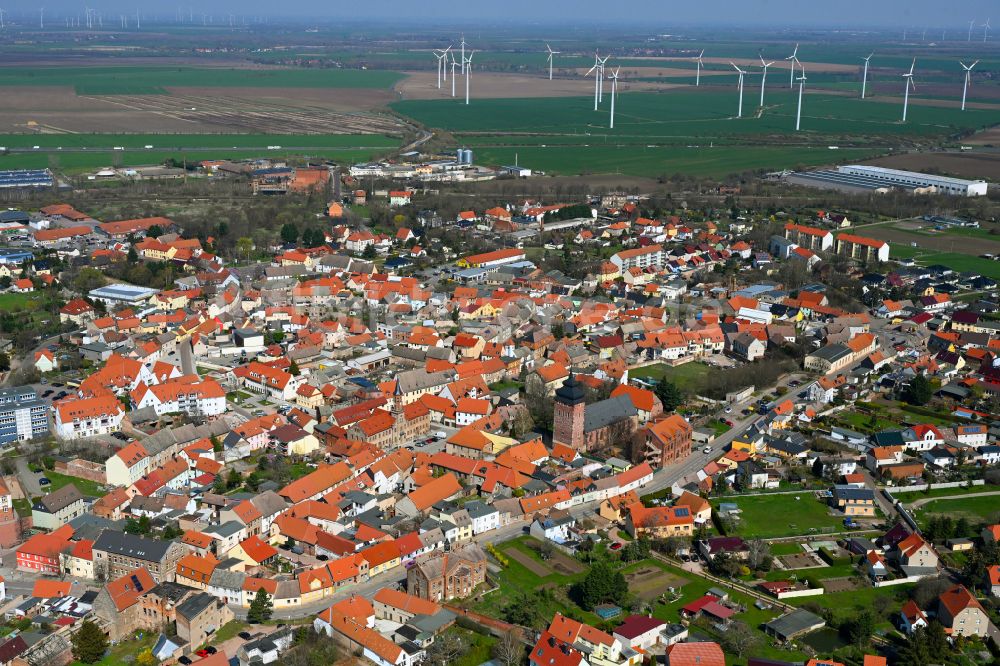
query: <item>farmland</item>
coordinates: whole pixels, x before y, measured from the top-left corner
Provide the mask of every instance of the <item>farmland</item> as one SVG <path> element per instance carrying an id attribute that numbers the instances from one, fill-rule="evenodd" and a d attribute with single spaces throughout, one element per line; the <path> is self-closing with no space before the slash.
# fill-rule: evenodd
<path id="1" fill-rule="evenodd" d="M 396 72 L 336 69 L 320 69 L 316 70 L 236 67 L 156 67 L 152 66 L 114 67 L 93 66 L 88 67 L 13 67 L 0 69 L 0 86 L 69 86 L 74 88 L 78 95 L 113 95 L 166 94 L 168 88 L 179 87 L 236 88 L 245 87 L 276 88 L 388 88 L 404 76 Z"/>

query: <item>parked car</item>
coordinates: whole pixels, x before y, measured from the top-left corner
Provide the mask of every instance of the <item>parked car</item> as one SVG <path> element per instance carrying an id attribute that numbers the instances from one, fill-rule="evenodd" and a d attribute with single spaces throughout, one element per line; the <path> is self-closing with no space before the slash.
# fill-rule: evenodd
<path id="1" fill-rule="evenodd" d="M 183 666 L 188 666 L 193 663 L 192 662 L 192 661 L 189 657 L 185 656 L 181 656 L 178 660 L 180 664 L 185 665 Z"/>
<path id="2" fill-rule="evenodd" d="M 249 632 L 244 631 L 239 633 L 238 632 L 238 637 L 244 640 L 249 640 L 253 637 L 252 636 Z"/>
<path id="3" fill-rule="evenodd" d="M 48 478 L 43 476 L 44 477 L 40 477 L 38 481 L 39 485 L 43 486 L 48 485 L 52 482 Z"/>
<path id="4" fill-rule="evenodd" d="M 209 652 L 207 648 L 204 648 L 199 650 L 194 654 L 202 658 L 209 656 Z"/>
<path id="5" fill-rule="evenodd" d="M 610 550 L 615 551 L 620 550 L 623 546 L 622 542 L 616 542 L 612 544 L 609 546 Z"/>
<path id="6" fill-rule="evenodd" d="M 217 653 L 217 651 L 218 651 L 216 647 L 210 645 L 205 648 L 205 650 L 209 655 L 213 655 Z"/>

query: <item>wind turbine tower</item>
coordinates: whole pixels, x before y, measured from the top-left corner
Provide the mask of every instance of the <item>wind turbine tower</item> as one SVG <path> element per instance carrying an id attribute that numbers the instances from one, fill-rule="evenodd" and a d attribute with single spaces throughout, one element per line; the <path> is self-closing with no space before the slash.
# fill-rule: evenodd
<path id="1" fill-rule="evenodd" d="M 548 53 L 549 77 L 550 82 L 553 78 L 553 65 L 554 55 L 561 53 L 552 50 L 550 46 L 546 43 L 546 48 Z"/>
<path id="2" fill-rule="evenodd" d="M 700 72 L 703 65 L 703 62 L 704 48 L 696 58 L 696 87 L 700 85 Z"/>
<path id="3" fill-rule="evenodd" d="M 904 79 L 905 83 L 904 103 L 902 117 L 902 122 L 906 122 L 907 117 L 909 93 L 912 87 L 915 91 L 915 85 L 913 81 L 913 75 L 915 64 L 915 57 L 908 73 L 902 75 Z"/>
<path id="4" fill-rule="evenodd" d="M 739 100 L 737 117 L 742 118 L 743 95 L 744 87 L 744 77 L 746 72 L 731 62 L 731 64 L 738 73 L 739 77 L 738 85 L 739 89 Z"/>
<path id="5" fill-rule="evenodd" d="M 991 27 L 989 18 L 987 18 L 985 22 L 982 26 L 984 28 L 984 32 L 983 43 L 987 43 L 988 33 Z"/>
<path id="6" fill-rule="evenodd" d="M 40 7 L 39 12 L 40 10 L 40 29 L 44 29 L 44 13 L 45 9 L 44 7 Z"/>
<path id="7" fill-rule="evenodd" d="M 603 83 L 606 63 L 610 57 L 610 55 L 600 60 L 599 65 L 598 79 L 599 83 L 598 96 L 598 101 L 603 103 Z"/>
<path id="8" fill-rule="evenodd" d="M 617 85 L 620 66 L 611 73 L 610 77 L 612 81 L 611 99 L 610 108 L 610 129 L 614 128 L 615 101 L 617 93 Z"/>
<path id="9" fill-rule="evenodd" d="M 797 80 L 799 81 L 799 90 L 795 131 L 800 131 L 801 116 L 803 95 L 804 83 L 807 79 L 804 71 L 804 67 L 800 67 L 800 76 Z"/>
<path id="10" fill-rule="evenodd" d="M 980 62 L 978 60 L 967 66 L 963 62 L 959 62 L 965 71 L 961 109 L 963 112 L 966 108 L 966 103 L 967 91 L 970 85 L 971 73 L 972 69 Z"/>
<path id="11" fill-rule="evenodd" d="M 870 59 L 873 57 L 874 53 L 873 51 L 867 58 L 863 58 L 864 62 L 864 67 L 862 88 L 861 93 L 861 100 L 865 99 L 867 78 Z"/>
<path id="12" fill-rule="evenodd" d="M 464 59 L 465 65 L 464 69 L 465 71 L 465 104 L 469 106 L 470 96 L 470 75 L 472 58 L 475 52 L 474 50 L 470 52 L 468 57 Z"/>
<path id="13" fill-rule="evenodd" d="M 785 58 L 785 60 L 790 61 L 791 66 L 790 71 L 790 88 L 794 88 L 794 80 L 795 70 L 797 59 L 797 53 L 799 46 L 797 42 L 792 54 L 788 57 Z"/>
<path id="14" fill-rule="evenodd" d="M 451 89 L 451 95 L 453 98 L 456 97 L 456 75 L 455 71 L 458 63 L 454 57 L 454 52 L 451 55 Z"/>
<path id="15" fill-rule="evenodd" d="M 462 75 L 465 75 L 466 62 L 466 58 L 465 53 L 466 42 L 464 38 L 464 33 L 461 38 L 461 59 Z"/>
<path id="16" fill-rule="evenodd" d="M 968 42 L 971 42 L 971 38 L 975 23 L 975 19 L 971 20 L 970 20 L 969 24 L 968 35 Z"/>
<path id="17" fill-rule="evenodd" d="M 765 62 L 761 55 L 759 56 L 761 61 L 763 70 L 760 97 L 760 101 L 759 106 L 762 108 L 764 105 L 764 100 L 765 88 L 766 76 L 768 67 L 774 64 L 774 62 Z"/>
<path id="18" fill-rule="evenodd" d="M 595 63 L 589 71 L 585 74 L 588 76 L 593 72 L 595 76 L 594 110 L 597 111 L 599 103 L 599 84 L 601 72 L 600 71 L 600 67 L 601 61 L 599 55 L 595 54 Z"/>

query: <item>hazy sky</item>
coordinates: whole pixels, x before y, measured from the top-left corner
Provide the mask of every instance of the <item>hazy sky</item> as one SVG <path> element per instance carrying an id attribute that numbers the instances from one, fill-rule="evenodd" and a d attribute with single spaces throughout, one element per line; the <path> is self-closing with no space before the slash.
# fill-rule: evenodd
<path id="1" fill-rule="evenodd" d="M 574 22 L 570 17 L 578 17 L 580 22 L 644 23 L 651 28 L 674 25 L 749 24 L 829 26 L 899 26 L 908 25 L 934 28 L 967 26 L 970 20 L 977 19 L 977 25 L 993 13 L 1000 32 L 1000 4 L 995 0 L 964 0 L 943 5 L 940 0 L 616 0 L 464 0 L 371 0 L 361 3 L 332 0 L 297 0 L 291 3 L 276 3 L 271 0 L 214 0 L 209 3 L 185 0 L 33 0 L 4 0 L 3 7 L 11 14 L 35 14 L 44 5 L 46 14 L 81 13 L 85 5 L 109 13 L 133 13 L 138 6 L 144 14 L 174 15 L 177 7 L 192 8 L 194 13 L 254 15 L 271 14 L 355 20 L 368 18 L 398 22 L 423 19 L 461 23 L 481 21 Z"/>

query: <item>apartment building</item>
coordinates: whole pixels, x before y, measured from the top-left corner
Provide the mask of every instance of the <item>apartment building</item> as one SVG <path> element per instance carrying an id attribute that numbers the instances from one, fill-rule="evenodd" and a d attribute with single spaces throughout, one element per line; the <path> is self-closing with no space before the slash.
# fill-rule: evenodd
<path id="1" fill-rule="evenodd" d="M 177 563 L 187 551 L 184 545 L 177 541 L 169 542 L 147 538 L 108 529 L 102 532 L 94 544 L 93 551 L 95 574 L 102 575 L 108 580 L 121 577 L 139 568 L 146 568 L 157 582 L 175 580 Z"/>
<path id="2" fill-rule="evenodd" d="M 39 399 L 36 392 L 33 388 L 27 386 L 0 390 L 0 446 L 11 442 L 29 440 L 36 437 L 44 436 L 49 432 L 48 417 L 48 406 L 44 401 Z"/>
<path id="3" fill-rule="evenodd" d="M 55 405 L 55 435 L 60 439 L 67 440 L 94 437 L 119 431 L 125 415 L 124 407 L 114 395 L 110 393 L 87 398 L 66 398 Z"/>
<path id="4" fill-rule="evenodd" d="M 134 409 L 152 407 L 157 415 L 182 412 L 194 416 L 216 416 L 225 412 L 226 406 L 225 390 L 213 379 L 202 380 L 196 375 L 186 375 L 149 386 L 143 383 L 130 393 Z"/>
<path id="5" fill-rule="evenodd" d="M 665 260 L 666 255 L 661 244 L 652 244 L 644 247 L 620 251 L 610 257 L 610 261 L 622 272 L 632 268 L 638 268 L 642 269 L 650 267 L 654 267 L 658 268 L 662 266 Z"/>
<path id="6" fill-rule="evenodd" d="M 824 229 L 806 226 L 793 223 L 787 223 L 784 228 L 784 237 L 797 245 L 815 251 L 826 251 L 831 249 L 834 244 L 834 237 L 831 231 Z"/>
<path id="7" fill-rule="evenodd" d="M 873 261 L 884 262 L 889 260 L 889 243 L 882 240 L 845 233 L 836 236 L 836 253 L 842 256 L 869 262 Z"/>

